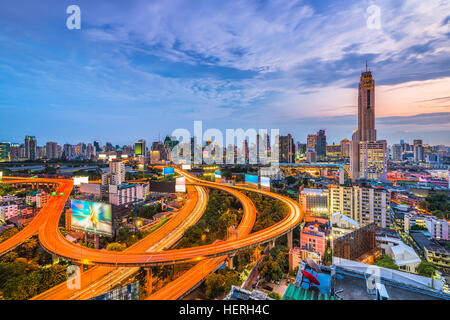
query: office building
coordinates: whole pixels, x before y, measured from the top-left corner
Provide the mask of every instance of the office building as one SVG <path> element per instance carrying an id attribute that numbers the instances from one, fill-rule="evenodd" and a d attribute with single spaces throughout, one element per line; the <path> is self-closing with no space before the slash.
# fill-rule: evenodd
<path id="1" fill-rule="evenodd" d="M 89 143 L 86 148 L 86 158 L 89 160 L 91 160 L 95 158 L 96 156 L 96 147 Z"/>
<path id="2" fill-rule="evenodd" d="M 21 158 L 20 153 L 20 146 L 21 145 L 12 143 L 10 146 L 10 161 L 19 161 Z"/>
<path id="3" fill-rule="evenodd" d="M 50 160 L 53 159 L 57 159 L 58 157 L 58 146 L 56 142 L 47 142 L 46 145 L 46 158 Z"/>
<path id="4" fill-rule="evenodd" d="M 404 218 L 404 230 L 409 231 L 413 225 L 417 225 L 426 228 L 433 239 L 440 240 L 450 240 L 449 233 L 449 222 L 445 220 L 436 218 L 436 217 L 429 215 L 421 215 L 410 213 L 405 213 Z"/>
<path id="5" fill-rule="evenodd" d="M 122 205 L 141 201 L 145 200 L 146 197 L 150 191 L 148 183 L 142 184 L 130 184 L 124 183 L 120 185 L 109 185 L 109 203 L 118 206 Z"/>
<path id="6" fill-rule="evenodd" d="M 6 142 L 1 142 L 0 145 L 0 161 L 9 161 L 10 159 L 10 143 Z"/>
<path id="7" fill-rule="evenodd" d="M 425 159 L 425 152 L 422 140 L 415 140 L 413 141 L 413 145 L 414 161 L 417 162 L 423 162 Z"/>
<path id="8" fill-rule="evenodd" d="M 316 137 L 316 141 L 315 150 L 317 154 L 318 159 L 320 160 L 324 160 L 326 156 L 326 151 L 327 143 L 326 139 L 325 130 L 321 130 L 317 132 Z"/>
<path id="9" fill-rule="evenodd" d="M 279 139 L 279 159 L 280 163 L 295 163 L 294 154 L 295 156 L 295 150 L 294 141 L 290 133 L 286 136 L 280 136 Z"/>
<path id="10" fill-rule="evenodd" d="M 366 64 L 366 70 L 362 73 L 358 90 L 358 127 L 353 133 L 352 138 L 350 164 L 351 177 L 353 180 L 362 179 L 377 180 L 384 179 L 387 171 L 387 146 L 386 141 L 376 141 L 375 118 L 375 82 L 372 76 L 372 72 L 368 69 Z"/>
<path id="11" fill-rule="evenodd" d="M 326 156 L 328 160 L 338 160 L 341 158 L 342 152 L 341 145 L 336 145 L 332 144 L 334 145 L 327 145 L 326 148 Z"/>
<path id="12" fill-rule="evenodd" d="M 307 149 L 310 149 L 315 150 L 316 146 L 316 135 L 312 134 L 309 134 L 307 137 Z"/>
<path id="13" fill-rule="evenodd" d="M 364 141 L 359 143 L 359 179 L 376 180 L 386 180 L 387 168 L 387 144 L 385 140 L 382 140 L 374 142 Z"/>
<path id="14" fill-rule="evenodd" d="M 135 143 L 135 149 L 134 147 L 135 152 L 135 156 L 138 157 L 140 156 L 145 157 L 146 153 L 146 141 L 142 139 L 136 142 Z"/>
<path id="15" fill-rule="evenodd" d="M 332 185 L 328 187 L 330 191 L 329 196 L 329 208 L 330 212 L 339 212 L 358 222 L 361 225 L 365 225 L 374 222 L 379 226 L 385 228 L 390 227 L 390 209 L 389 204 L 390 200 L 389 193 L 386 189 L 355 185 L 353 186 L 338 186 Z"/>
<path id="16" fill-rule="evenodd" d="M 312 216 L 329 216 L 328 202 L 329 204 L 329 189 L 312 189 L 304 188 L 300 191 L 299 198 L 299 202 L 305 215 Z"/>
<path id="17" fill-rule="evenodd" d="M 400 144 L 394 144 L 392 147 L 392 161 L 402 161 L 402 145 Z"/>
<path id="18" fill-rule="evenodd" d="M 341 158 L 345 159 L 350 158 L 350 155 L 351 141 L 347 140 L 349 139 L 344 139 L 340 141 L 341 149 Z"/>
<path id="19" fill-rule="evenodd" d="M 307 162 L 312 163 L 318 162 L 317 161 L 317 155 L 316 151 L 312 149 L 308 149 L 306 153 L 306 158 Z"/>
<path id="20" fill-rule="evenodd" d="M 100 141 L 94 141 L 93 144 L 96 149 L 96 153 L 98 153 L 102 151 L 102 149 L 100 145 Z"/>
<path id="21" fill-rule="evenodd" d="M 32 136 L 27 136 L 26 135 L 24 144 L 25 150 L 25 158 L 28 160 L 36 160 L 37 158 L 37 144 L 36 137 Z"/>
<path id="22" fill-rule="evenodd" d="M 327 240 L 327 233 L 326 226 L 320 223 L 313 222 L 309 222 L 301 229 L 300 236 L 300 247 L 302 251 L 312 251 L 318 253 L 322 259 L 325 252 Z"/>

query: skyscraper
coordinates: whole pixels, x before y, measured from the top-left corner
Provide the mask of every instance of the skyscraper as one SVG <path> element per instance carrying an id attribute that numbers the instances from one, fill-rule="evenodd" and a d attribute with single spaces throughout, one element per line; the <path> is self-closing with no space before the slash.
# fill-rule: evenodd
<path id="1" fill-rule="evenodd" d="M 358 127 L 354 132 L 352 137 L 350 167 L 352 180 L 365 179 L 376 180 L 383 179 L 386 173 L 387 167 L 387 145 L 386 141 L 376 141 L 375 118 L 375 82 L 372 76 L 372 72 L 368 68 L 366 63 L 366 70 L 361 75 L 358 91 Z"/>
<path id="2" fill-rule="evenodd" d="M 58 154 L 57 143 L 51 141 L 46 143 L 46 155 L 47 159 L 56 159 L 58 158 Z"/>
<path id="3" fill-rule="evenodd" d="M 101 151 L 102 151 L 100 144 L 100 141 L 94 141 L 94 142 L 93 144 L 96 149 L 96 151 L 97 153 Z"/>
<path id="4" fill-rule="evenodd" d="M 295 161 L 294 157 L 295 153 L 295 150 L 294 141 L 290 133 L 286 136 L 280 136 L 279 139 L 279 152 L 280 156 L 279 159 L 280 163 L 294 163 Z"/>
<path id="5" fill-rule="evenodd" d="M 423 162 L 425 158 L 424 151 L 423 141 L 421 140 L 415 140 L 414 139 L 413 144 L 414 162 Z"/>
<path id="6" fill-rule="evenodd" d="M 309 134 L 307 137 L 307 149 L 311 149 L 315 150 L 316 146 L 316 135 L 312 134 Z"/>
<path id="7" fill-rule="evenodd" d="M 394 144 L 392 147 L 392 160 L 395 161 L 402 161 L 402 150 L 403 148 L 401 144 Z"/>
<path id="8" fill-rule="evenodd" d="M 19 161 L 21 157 L 20 154 L 20 145 L 15 143 L 12 143 L 10 147 L 10 161 Z"/>
<path id="9" fill-rule="evenodd" d="M 0 142 L 0 161 L 9 161 L 10 159 L 10 143 L 8 142 Z"/>
<path id="10" fill-rule="evenodd" d="M 135 156 L 141 156 L 145 157 L 146 153 L 146 141 L 141 139 L 135 143 Z"/>
<path id="11" fill-rule="evenodd" d="M 341 149 L 341 158 L 349 158 L 350 156 L 351 141 L 348 140 L 348 139 L 344 139 L 340 141 Z"/>
<path id="12" fill-rule="evenodd" d="M 35 136 L 26 136 L 24 145 L 25 147 L 25 158 L 29 160 L 36 160 L 37 152 L 37 141 Z"/>
<path id="13" fill-rule="evenodd" d="M 315 150 L 319 159 L 322 160 L 326 157 L 326 149 L 327 143 L 326 139 L 325 130 L 321 130 L 317 132 L 316 137 L 316 141 Z"/>

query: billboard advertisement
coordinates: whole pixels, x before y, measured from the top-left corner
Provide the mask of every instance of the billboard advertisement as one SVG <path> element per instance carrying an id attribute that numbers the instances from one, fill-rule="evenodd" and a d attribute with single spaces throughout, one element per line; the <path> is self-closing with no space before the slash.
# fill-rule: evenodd
<path id="1" fill-rule="evenodd" d="M 172 167 L 165 167 L 163 170 L 163 174 L 166 175 L 170 175 L 175 173 L 174 168 Z"/>
<path id="2" fill-rule="evenodd" d="M 73 178 L 74 182 L 75 187 L 76 186 L 80 186 L 82 182 L 83 183 L 88 183 L 89 181 L 89 177 L 75 177 Z"/>
<path id="3" fill-rule="evenodd" d="M 182 170 L 191 170 L 191 165 L 182 165 Z"/>
<path id="4" fill-rule="evenodd" d="M 261 182 L 261 187 L 271 188 L 270 187 L 271 182 L 269 177 L 261 177 L 260 184 Z"/>
<path id="5" fill-rule="evenodd" d="M 112 236 L 112 209 L 110 204 L 79 200 L 71 200 L 71 225 L 73 229 L 96 234 L 108 236 Z"/>
<path id="6" fill-rule="evenodd" d="M 186 178 L 184 177 L 180 177 L 176 179 L 175 191 L 178 192 L 186 192 Z"/>
<path id="7" fill-rule="evenodd" d="M 255 175 L 245 174 L 245 182 L 247 183 L 258 184 L 259 180 L 257 175 Z"/>
<path id="8" fill-rule="evenodd" d="M 222 177 L 221 172 L 220 171 L 216 171 L 215 174 L 215 178 L 217 179 L 221 179 Z"/>
<path id="9" fill-rule="evenodd" d="M 169 181 L 152 181 L 154 180 L 150 181 L 150 192 L 170 193 L 175 193 L 176 186 L 176 182 L 175 180 Z"/>

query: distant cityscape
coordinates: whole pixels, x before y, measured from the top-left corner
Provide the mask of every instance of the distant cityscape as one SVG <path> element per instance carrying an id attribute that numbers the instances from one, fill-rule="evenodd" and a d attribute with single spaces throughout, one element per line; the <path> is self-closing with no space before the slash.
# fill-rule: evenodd
<path id="1" fill-rule="evenodd" d="M 251 300 L 282 299 L 286 300 L 421 299 L 450 299 L 448 283 L 450 269 L 449 146 L 429 146 L 419 139 L 388 146 L 386 140 L 377 140 L 376 120 L 375 81 L 368 66 L 361 74 L 358 90 L 358 125 L 350 140 L 344 139 L 337 145 L 328 145 L 325 129 L 306 136 L 306 143 L 296 142 L 291 134 L 277 136 L 274 140 L 268 135 L 257 137 L 255 146 L 245 139 L 242 146 L 232 146 L 235 159 L 242 153 L 245 160 L 231 164 L 225 161 L 227 151 L 211 138 L 199 144 L 194 138 L 189 142 L 190 160 L 198 147 L 203 158 L 214 159 L 209 163 L 175 162 L 171 155 L 179 143 L 179 137 L 166 136 L 163 141 L 154 141 L 149 146 L 145 140 L 122 146 L 99 142 L 60 145 L 52 141 L 38 147 L 36 136 L 26 136 L 23 144 L 0 142 L 0 165 L 3 181 L 0 202 L 0 235 L 14 230 L 11 239 L 0 245 L 0 255 L 14 249 L 7 242 L 22 242 L 20 236 L 40 215 L 57 196 L 70 197 L 52 187 L 52 181 L 63 181 L 70 186 L 71 207 L 64 209 L 63 235 L 75 246 L 72 252 L 53 248 L 52 265 L 65 265 L 70 261 L 80 261 L 77 247 L 83 246 L 110 251 L 121 251 L 138 244 L 146 248 L 187 248 L 215 243 L 225 237 L 228 241 L 249 236 L 254 242 L 250 249 L 239 248 L 224 258 L 211 257 L 191 269 L 180 256 L 179 273 L 171 275 L 162 272 L 159 266 L 174 263 L 166 260 L 147 266 L 142 262 L 122 262 L 127 267 L 111 277 L 109 288 L 119 285 L 121 277 L 128 280 L 123 292 L 115 291 L 108 292 L 102 284 L 100 271 L 91 279 L 92 292 L 83 287 L 76 294 L 91 299 L 178 299 L 182 297 L 235 300 Z M 242 191 L 248 198 L 237 198 L 244 203 L 251 200 L 262 213 L 269 204 L 271 209 L 266 217 L 257 216 L 254 230 L 269 230 L 282 221 L 283 213 L 278 205 L 282 203 L 299 208 L 303 218 L 292 227 L 265 240 L 243 233 L 237 223 L 242 218 L 242 207 L 230 205 L 224 210 L 219 208 L 221 203 L 229 203 L 231 188 Z M 189 202 L 206 196 L 205 187 L 221 186 L 222 191 L 209 191 L 210 198 L 204 205 L 221 215 L 202 217 L 205 207 L 192 209 L 191 216 L 199 215 L 195 221 L 177 219 Z M 38 290 L 36 299 L 73 297 L 74 293 L 61 286 L 57 291 Z M 268 164 L 261 161 L 260 150 L 267 154 L 278 150 L 278 160 Z M 158 228 L 165 234 L 158 242 L 144 245 Z M 98 255 L 90 264 L 102 265 L 110 257 Z M 264 202 L 256 197 L 258 191 L 273 197 L 272 202 Z M 175 222 L 192 224 L 186 231 L 176 226 Z M 210 271 L 203 275 L 195 270 L 209 265 Z M 255 147 L 257 152 L 256 163 L 251 162 L 251 150 Z M 48 236 L 44 227 L 39 233 L 40 239 Z M 218 278 L 237 277 L 229 283 Z M 90 268 L 88 263 L 81 263 L 86 272 Z M 221 288 L 213 294 L 212 285 Z M 196 190 L 187 183 L 198 184 Z M 7 299 L 15 297 L 6 291 Z"/>

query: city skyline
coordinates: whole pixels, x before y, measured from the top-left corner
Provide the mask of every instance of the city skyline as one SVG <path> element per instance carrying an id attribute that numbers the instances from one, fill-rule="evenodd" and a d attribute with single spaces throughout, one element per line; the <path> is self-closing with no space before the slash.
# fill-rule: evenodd
<path id="1" fill-rule="evenodd" d="M 381 29 L 370 29 L 367 25 L 369 1 L 346 3 L 339 1 L 315 3 L 308 1 L 248 2 L 239 4 L 200 1 L 195 4 L 173 1 L 169 3 L 135 1 L 128 5 L 112 1 L 108 6 L 78 1 L 82 14 L 82 30 L 68 30 L 65 25 L 67 2 L 41 1 L 35 4 L 25 4 L 31 10 L 19 10 L 20 6 L 5 2 L 0 5 L 0 17 L 4 22 L 0 32 L 0 44 L 7 49 L 0 52 L 0 116 L 15 126 L 1 126 L 0 140 L 20 143 L 25 135 L 35 135 L 39 143 L 56 140 L 59 144 L 98 140 L 120 145 L 130 144 L 142 138 L 152 142 L 178 128 L 192 129 L 194 120 L 202 120 L 206 128 L 278 128 L 282 134 L 292 134 L 296 142 L 306 142 L 307 135 L 325 128 L 329 145 L 350 137 L 357 124 L 357 81 L 367 59 L 377 83 L 377 106 L 376 123 L 379 138 L 391 144 L 419 139 L 430 145 L 449 144 L 450 119 L 448 89 L 450 85 L 448 16 L 450 5 L 440 1 L 406 1 L 400 5 L 390 1 L 381 2 Z"/>

